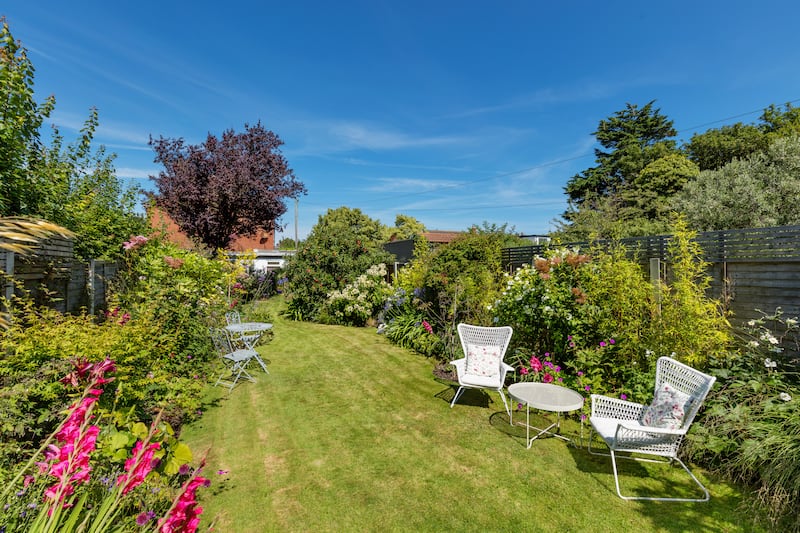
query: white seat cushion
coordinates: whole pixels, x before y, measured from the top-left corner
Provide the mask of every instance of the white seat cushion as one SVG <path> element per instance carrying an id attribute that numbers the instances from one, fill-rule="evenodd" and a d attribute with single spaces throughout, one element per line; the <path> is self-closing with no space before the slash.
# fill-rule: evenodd
<path id="1" fill-rule="evenodd" d="M 467 344 L 466 363 L 466 373 L 471 376 L 493 378 L 495 383 L 500 373 L 500 363 L 502 355 L 502 348 L 499 346 L 487 345 Z"/>
<path id="2" fill-rule="evenodd" d="M 501 385 L 499 373 L 494 376 L 486 376 L 472 375 L 472 374 L 461 376 L 460 382 L 463 384 L 481 387 L 499 388 Z"/>

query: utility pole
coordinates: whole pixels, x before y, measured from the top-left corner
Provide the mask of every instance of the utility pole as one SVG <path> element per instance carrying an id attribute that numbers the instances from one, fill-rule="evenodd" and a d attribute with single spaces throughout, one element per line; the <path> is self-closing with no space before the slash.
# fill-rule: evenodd
<path id="1" fill-rule="evenodd" d="M 299 250 L 298 231 L 298 205 L 299 201 L 298 198 L 295 198 L 295 219 L 294 223 L 295 237 L 295 251 Z"/>

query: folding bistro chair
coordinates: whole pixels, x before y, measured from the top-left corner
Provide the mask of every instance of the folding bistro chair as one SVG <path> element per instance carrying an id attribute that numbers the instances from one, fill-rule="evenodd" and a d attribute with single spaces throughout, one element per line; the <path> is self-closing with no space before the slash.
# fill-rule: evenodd
<path id="1" fill-rule="evenodd" d="M 255 334 L 235 333 L 229 332 L 233 344 L 238 347 L 247 347 L 254 348 L 255 343 L 259 340 L 261 334 Z M 225 315 L 227 325 L 238 324 L 242 324 L 240 313 L 237 311 L 229 311 Z"/>
<path id="2" fill-rule="evenodd" d="M 227 387 L 231 391 L 241 379 L 246 379 L 253 382 L 257 381 L 248 373 L 247 368 L 249 362 L 257 356 L 255 350 L 244 348 L 237 349 L 233 346 L 230 338 L 226 330 L 218 328 L 211 328 L 211 335 L 214 346 L 221 358 L 225 367 L 223 371 L 219 376 L 214 386 L 222 385 Z"/>

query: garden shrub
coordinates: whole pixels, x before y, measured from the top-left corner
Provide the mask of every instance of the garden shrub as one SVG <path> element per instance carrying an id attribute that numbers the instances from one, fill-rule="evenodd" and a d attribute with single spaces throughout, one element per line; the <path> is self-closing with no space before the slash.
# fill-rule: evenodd
<path id="1" fill-rule="evenodd" d="M 695 240 L 696 232 L 689 231 L 682 217 L 674 221 L 672 236 L 668 244 L 667 254 L 671 276 L 667 283 L 661 283 L 660 309 L 655 318 L 656 323 L 649 341 L 649 348 L 660 355 L 674 354 L 680 360 L 699 369 L 706 369 L 710 358 L 722 360 L 732 345 L 731 327 L 723 312 L 720 301 L 710 298 L 707 294 L 711 277 L 707 274 L 708 264 L 702 260 L 702 249 Z"/>
<path id="2" fill-rule="evenodd" d="M 764 316 L 745 325 L 738 343 L 739 350 L 720 359 L 712 357 L 710 361 L 711 373 L 717 377 L 717 383 L 707 398 L 700 422 L 694 425 L 688 439 L 687 451 L 692 458 L 714 473 L 751 487 L 756 497 L 751 503 L 764 511 L 771 522 L 768 526 L 773 530 L 800 531 L 800 516 L 796 513 L 800 500 L 800 410 L 797 405 L 800 395 L 800 383 L 795 367 L 789 364 L 783 348 L 788 344 L 797 351 L 797 336 L 800 331 L 797 318 L 784 318 L 779 308 L 774 314 Z"/>
<path id="3" fill-rule="evenodd" d="M 159 412 L 177 431 L 184 420 L 196 416 L 200 403 L 200 395 L 213 362 L 208 333 L 208 320 L 220 321 L 227 306 L 224 288 L 228 283 L 230 269 L 225 263 L 204 258 L 160 241 L 140 237 L 128 242 L 127 269 L 121 273 L 110 301 L 117 304 L 100 319 L 86 315 L 63 315 L 51 309 L 37 307 L 25 299 L 12 304 L 12 325 L 0 333 L 0 347 L 5 355 L 0 360 L 0 451 L 0 464 L 11 464 L 18 455 L 33 447 L 54 428 L 60 412 L 68 402 L 63 386 L 58 382 L 69 360 L 81 358 L 95 363 L 109 356 L 116 361 L 117 377 L 101 400 L 101 408 L 133 409 L 136 418 L 147 423 Z"/>
<path id="4" fill-rule="evenodd" d="M 355 326 L 365 326 L 370 319 L 376 319 L 378 314 L 382 309 L 386 300 L 392 292 L 391 286 L 385 280 L 387 274 L 386 265 L 382 263 L 370 267 L 366 272 L 340 290 L 331 291 L 320 311 L 319 322 Z"/>
<path id="5" fill-rule="evenodd" d="M 384 327 L 383 332 L 390 341 L 397 345 L 411 349 L 425 356 L 439 358 L 444 354 L 445 341 L 434 331 L 434 327 L 427 320 L 424 303 L 419 299 L 420 289 L 408 293 L 402 287 L 398 287 L 385 303 L 383 313 Z"/>
<path id="6" fill-rule="evenodd" d="M 380 222 L 370 218 L 357 209 L 340 207 L 321 216 L 298 252 L 290 258 L 285 269 L 286 283 L 281 284 L 281 289 L 287 299 L 287 315 L 298 320 L 316 320 L 330 293 L 343 289 L 371 266 L 391 262 L 391 255 L 382 249 L 384 229 Z"/>

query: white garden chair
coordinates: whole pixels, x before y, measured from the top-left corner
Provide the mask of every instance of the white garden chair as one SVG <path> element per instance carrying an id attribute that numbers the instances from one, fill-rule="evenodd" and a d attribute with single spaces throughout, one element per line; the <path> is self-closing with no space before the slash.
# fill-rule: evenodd
<path id="1" fill-rule="evenodd" d="M 592 453 L 591 445 L 593 434 L 597 433 L 609 448 L 618 497 L 629 500 L 684 501 L 709 501 L 709 492 L 678 456 L 678 450 L 698 411 L 716 379 L 668 357 L 660 357 L 657 362 L 653 402 L 649 406 L 614 398 L 593 394 L 590 419 L 592 429 L 589 439 L 588 451 Z M 621 493 L 616 461 L 617 457 L 652 462 L 678 462 L 705 494 L 702 498 L 657 497 L 626 496 Z M 637 455 L 658 456 L 663 459 L 642 458 Z M 616 455 L 620 452 L 628 452 L 622 455 Z"/>
<path id="2" fill-rule="evenodd" d="M 222 360 L 225 366 L 225 368 L 218 378 L 214 386 L 223 385 L 229 389 L 229 393 L 237 384 L 240 379 L 246 379 L 253 382 L 257 381 L 247 372 L 247 367 L 251 360 L 257 357 L 255 350 L 245 348 L 243 349 L 238 349 L 234 347 L 226 330 L 218 328 L 211 328 L 210 332 L 214 346 Z"/>
<path id="3" fill-rule="evenodd" d="M 510 417 L 510 410 L 503 391 L 507 372 L 515 370 L 503 361 L 509 343 L 513 333 L 512 328 L 508 326 L 496 327 L 484 327 L 460 323 L 457 328 L 464 355 L 461 359 L 450 361 L 456 370 L 459 387 L 451 403 L 451 409 L 467 388 L 494 390 L 498 392 Z"/>

